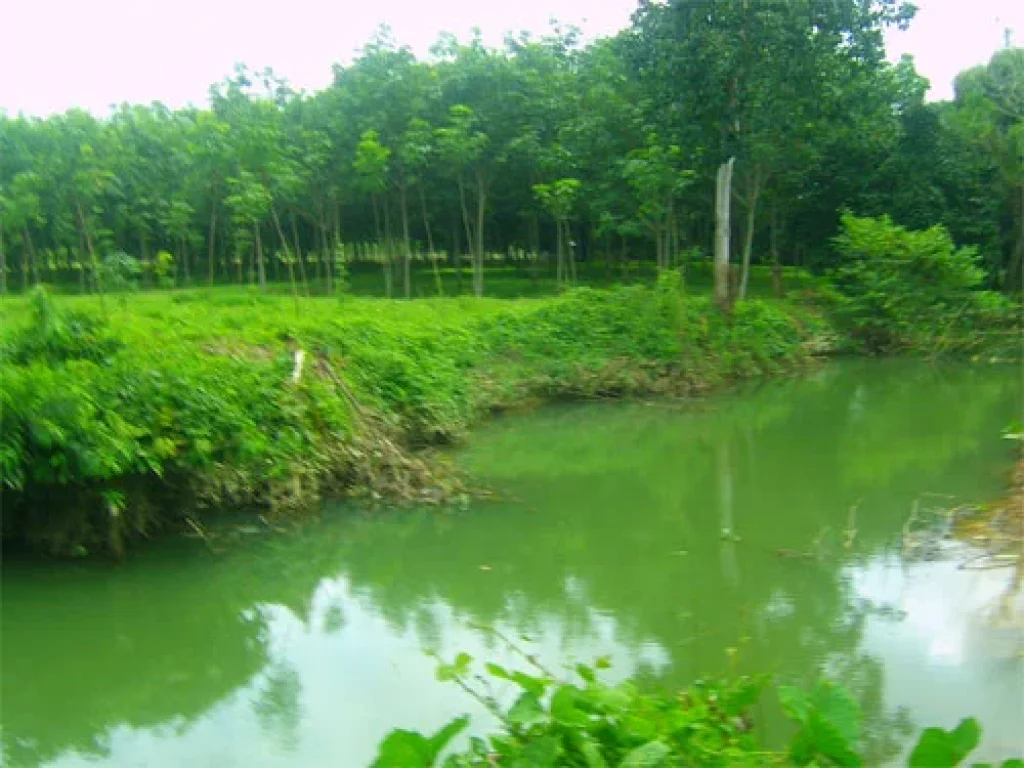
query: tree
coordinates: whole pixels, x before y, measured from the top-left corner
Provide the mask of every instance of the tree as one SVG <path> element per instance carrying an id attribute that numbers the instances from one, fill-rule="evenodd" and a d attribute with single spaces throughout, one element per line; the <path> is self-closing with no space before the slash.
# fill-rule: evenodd
<path id="1" fill-rule="evenodd" d="M 454 175 L 457 184 L 462 217 L 467 240 L 472 245 L 473 259 L 473 289 L 476 296 L 483 296 L 484 238 L 484 219 L 489 181 L 484 158 L 484 151 L 488 144 L 488 137 L 476 129 L 474 111 L 465 105 L 457 105 L 450 108 L 448 125 L 436 130 L 436 138 L 442 162 L 446 164 Z M 477 202 L 475 223 L 471 220 L 466 199 L 467 180 L 471 180 L 476 193 Z"/>
<path id="2" fill-rule="evenodd" d="M 384 241 L 385 257 L 383 266 L 387 297 L 392 295 L 393 266 L 387 201 L 383 200 L 383 207 L 385 223 L 382 233 L 380 209 L 382 205 L 382 197 L 386 189 L 388 169 L 391 151 L 380 143 L 376 131 L 369 130 L 364 132 L 357 147 L 353 169 L 363 191 L 371 195 L 374 211 L 374 219 L 378 242 Z"/>
<path id="3" fill-rule="evenodd" d="M 571 178 L 557 180 L 551 184 L 538 184 L 533 187 L 534 194 L 542 206 L 552 217 L 556 223 L 557 273 L 557 280 L 560 285 L 566 282 L 576 283 L 576 268 L 572 249 L 568 247 L 568 259 L 566 259 L 566 251 L 571 239 L 569 224 L 580 187 L 579 180 Z"/>
<path id="4" fill-rule="evenodd" d="M 659 269 L 668 269 L 678 249 L 676 200 L 693 178 L 693 172 L 683 168 L 683 153 L 677 145 L 663 145 L 656 134 L 650 134 L 647 139 L 646 147 L 629 152 L 622 170 L 636 196 L 638 204 L 638 217 L 650 232 L 656 247 L 656 261 Z"/>
<path id="5" fill-rule="evenodd" d="M 243 170 L 226 181 L 231 194 L 223 201 L 232 213 L 232 221 L 235 225 L 235 244 L 240 274 L 246 253 L 250 248 L 255 247 L 255 268 L 260 288 L 265 291 L 267 283 L 260 226 L 265 219 L 271 207 L 272 199 L 269 191 L 252 173 Z"/>

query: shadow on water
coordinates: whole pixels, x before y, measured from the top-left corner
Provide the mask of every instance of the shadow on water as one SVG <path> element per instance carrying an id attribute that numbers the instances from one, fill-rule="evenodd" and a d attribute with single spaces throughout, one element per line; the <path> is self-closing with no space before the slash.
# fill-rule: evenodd
<path id="1" fill-rule="evenodd" d="M 460 512 L 415 511 L 384 515 L 330 514 L 298 535 L 261 539 L 217 557 L 180 543 L 161 545 L 124 565 L 5 563 L 3 614 L 3 748 L 9 764 L 202 765 L 361 765 L 371 760 L 377 741 L 392 727 L 429 728 L 473 707 L 457 689 L 435 683 L 428 651 L 507 660 L 507 653 L 477 623 L 500 626 L 552 664 L 610 654 L 615 675 L 636 675 L 650 685 L 673 685 L 707 675 L 771 670 L 782 681 L 807 683 L 823 670 L 855 689 L 865 707 L 871 765 L 892 758 L 921 723 L 949 725 L 967 713 L 982 718 L 990 757 L 1012 752 L 1021 705 L 1009 688 L 1022 663 L 985 623 L 984 595 L 997 588 L 946 563 L 907 563 L 901 559 L 901 528 L 915 499 L 980 499 L 1000 492 L 1009 459 L 998 430 L 1017 415 L 1021 391 L 1016 370 L 939 366 L 894 361 L 837 364 L 804 379 L 779 382 L 688 406 L 644 404 L 559 407 L 486 425 L 458 459 L 503 498 Z M 777 706 L 769 699 L 757 719 L 770 739 L 785 733 Z"/>

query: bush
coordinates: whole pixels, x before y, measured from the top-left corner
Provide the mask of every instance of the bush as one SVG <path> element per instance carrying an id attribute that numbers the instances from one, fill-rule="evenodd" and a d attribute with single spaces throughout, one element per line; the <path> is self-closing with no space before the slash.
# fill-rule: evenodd
<path id="1" fill-rule="evenodd" d="M 142 269 L 138 260 L 122 251 L 116 251 L 107 255 L 99 266 L 99 279 L 104 291 L 117 293 L 138 291 L 139 281 Z"/>
<path id="2" fill-rule="evenodd" d="M 970 350 L 985 344 L 987 332 L 1003 329 L 1013 322 L 1012 304 L 1003 296 L 979 289 L 985 277 L 975 248 L 957 248 L 944 228 L 939 225 L 923 231 L 911 231 L 894 224 L 889 218 L 860 218 L 847 213 L 842 219 L 842 233 L 834 240 L 842 261 L 832 275 L 835 291 L 831 298 L 837 322 L 855 344 L 872 353 L 936 350 Z"/>
<path id="3" fill-rule="evenodd" d="M 34 287 L 29 296 L 29 317 L 27 323 L 15 329 L 2 347 L 3 357 L 17 364 L 27 364 L 31 362 L 58 363 L 76 359 L 103 360 L 120 348 L 121 344 L 114 336 L 107 321 L 88 313 L 62 309 L 43 287 Z"/>

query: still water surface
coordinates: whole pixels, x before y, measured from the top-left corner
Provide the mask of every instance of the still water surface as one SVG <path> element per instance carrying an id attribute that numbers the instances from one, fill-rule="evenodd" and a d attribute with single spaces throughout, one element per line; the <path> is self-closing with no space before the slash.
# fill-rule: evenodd
<path id="1" fill-rule="evenodd" d="M 778 382 L 689 406 L 618 404 L 559 407 L 498 420 L 478 430 L 456 459 L 501 497 L 459 512 L 356 513 L 333 510 L 298 534 L 247 537 L 215 556 L 193 541 L 164 541 L 120 564 L 8 562 L 3 566 L 2 743 L 5 763 L 14 766 L 366 766 L 384 734 L 393 727 L 430 729 L 463 712 L 477 713 L 478 728 L 488 724 L 461 690 L 435 682 L 433 652 L 449 659 L 460 651 L 516 666 L 514 658 L 478 625 L 497 626 L 551 665 L 609 655 L 614 676 L 634 675 L 650 686 L 681 684 L 700 676 L 768 670 L 783 682 L 807 683 L 821 672 L 840 678 L 858 694 L 867 716 L 869 764 L 881 766 L 900 754 L 922 725 L 953 726 L 962 715 L 977 715 L 986 730 L 980 760 L 1024 752 L 1024 637 L 1005 611 L 1012 576 L 1004 570 L 963 570 L 955 552 L 926 543 L 909 558 L 902 531 L 910 511 L 995 496 L 1003 489 L 1011 456 L 999 430 L 1021 414 L 1020 371 L 997 367 L 943 367 L 891 361 L 835 364 L 801 380 Z M 772 741 L 786 732 L 770 695 L 758 714 L 758 725 Z"/>

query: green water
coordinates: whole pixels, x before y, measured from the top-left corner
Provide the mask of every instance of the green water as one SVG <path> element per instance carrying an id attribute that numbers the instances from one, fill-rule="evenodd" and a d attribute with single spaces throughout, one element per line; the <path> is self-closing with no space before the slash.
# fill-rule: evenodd
<path id="1" fill-rule="evenodd" d="M 896 756 L 922 724 L 952 725 L 966 713 L 978 716 L 986 731 L 981 759 L 1023 751 L 1021 631 L 995 614 L 1010 574 L 959 569 L 957 552 L 937 561 L 902 558 L 902 527 L 911 509 L 995 496 L 1003 487 L 1011 456 L 999 430 L 1021 414 L 1020 374 L 1017 369 L 880 362 L 834 365 L 802 380 L 779 382 L 691 406 L 605 404 L 561 407 L 495 421 L 478 431 L 456 458 L 501 497 L 458 512 L 353 513 L 334 510 L 296 534 L 240 537 L 215 556 L 195 541 L 167 541 L 145 548 L 123 564 L 6 561 L 3 576 L 2 677 L 3 750 L 7 764 L 69 766 L 364 766 L 392 727 L 432 728 L 459 712 L 479 713 L 457 688 L 434 682 L 432 651 L 449 658 L 459 651 L 515 665 L 504 648 L 476 626 L 483 622 L 530 638 L 522 644 L 551 664 L 609 654 L 615 676 L 637 675 L 647 685 L 669 685 L 720 673 L 769 669 L 782 681 L 806 682 L 822 671 L 840 678 L 860 696 L 866 713 L 872 766 Z M 757 717 L 770 740 L 785 735 L 770 697 Z M 780 557 L 779 549 L 818 552 L 818 558 Z"/>

